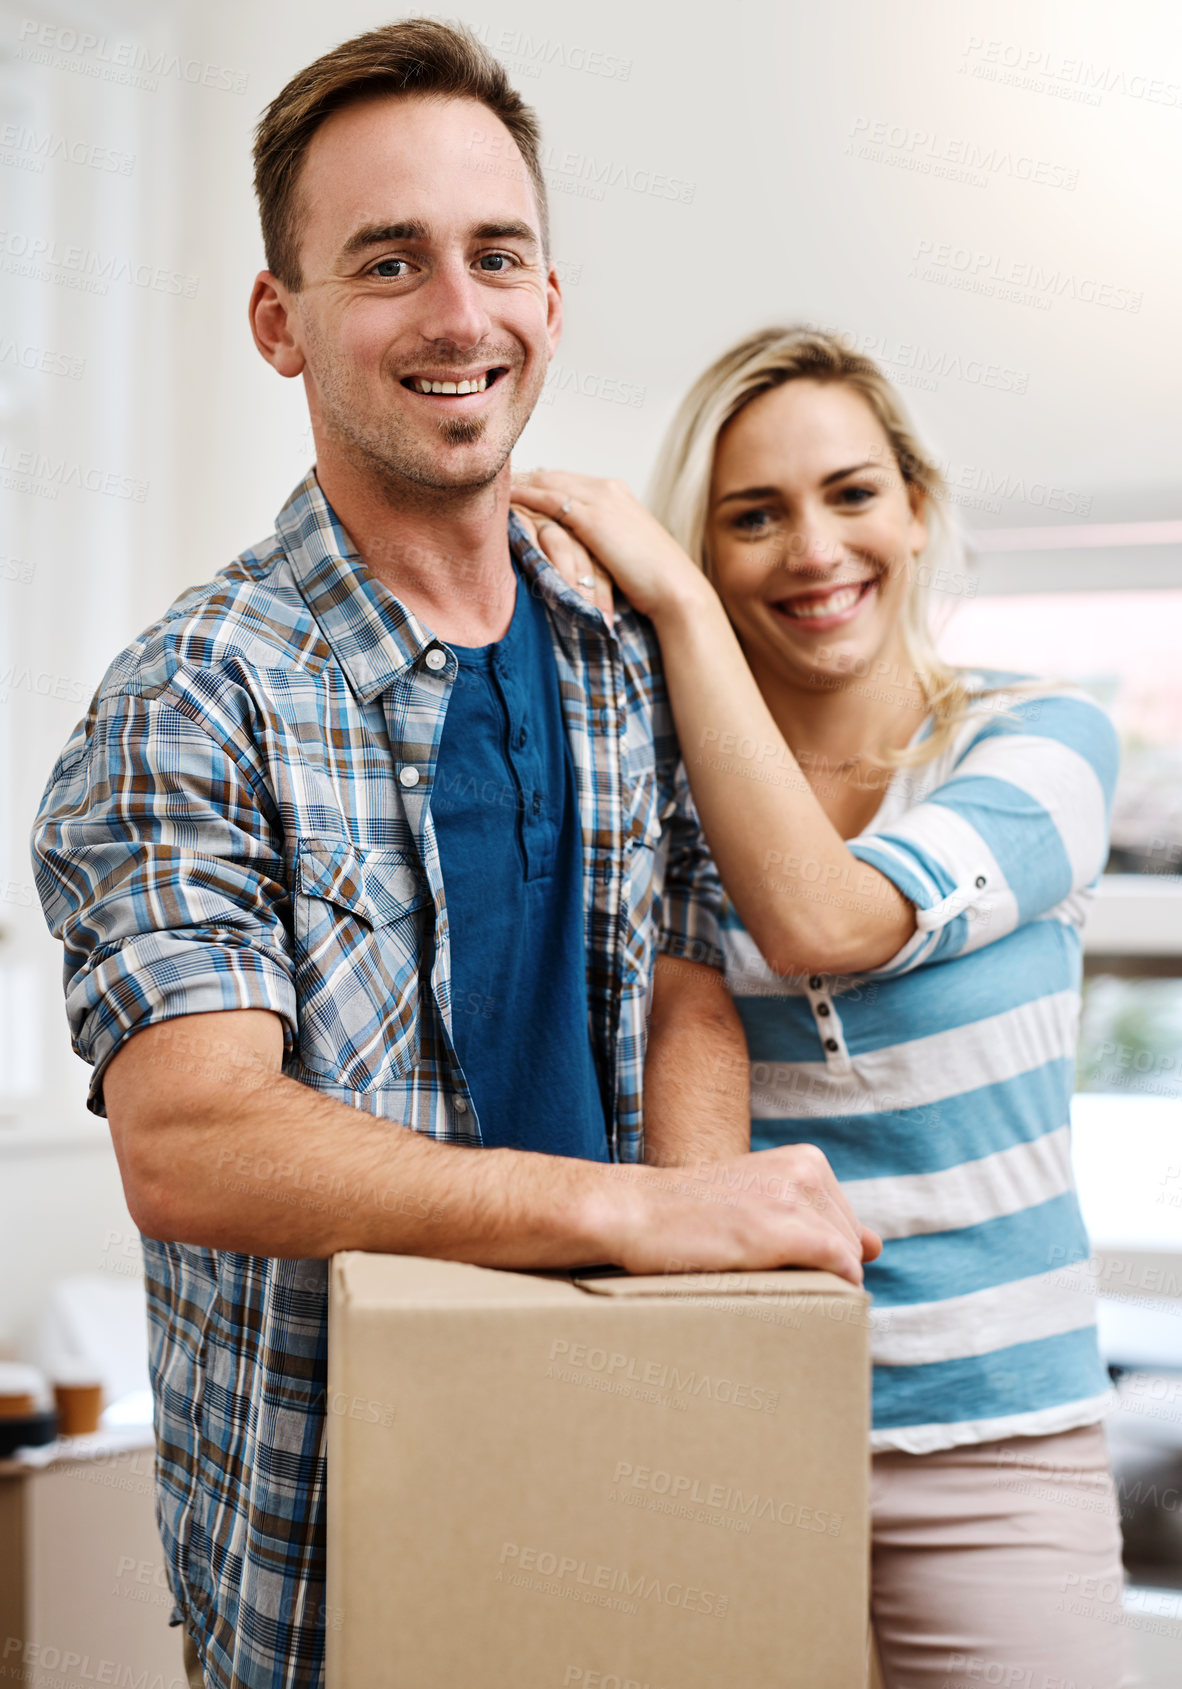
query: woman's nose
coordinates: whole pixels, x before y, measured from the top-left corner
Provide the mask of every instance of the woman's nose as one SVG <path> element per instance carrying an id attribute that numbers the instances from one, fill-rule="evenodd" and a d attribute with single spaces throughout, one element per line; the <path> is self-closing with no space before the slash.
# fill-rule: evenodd
<path id="1" fill-rule="evenodd" d="M 804 517 L 790 529 L 782 562 L 784 567 L 796 571 L 822 575 L 828 572 L 843 560 L 844 548 L 840 538 L 823 519 Z"/>

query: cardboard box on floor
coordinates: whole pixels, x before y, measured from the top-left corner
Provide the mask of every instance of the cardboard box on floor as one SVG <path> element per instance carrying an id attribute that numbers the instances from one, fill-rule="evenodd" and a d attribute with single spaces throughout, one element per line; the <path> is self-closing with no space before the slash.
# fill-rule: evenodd
<path id="1" fill-rule="evenodd" d="M 420 1258 L 345 1253 L 333 1258 L 329 1334 L 327 1689 L 858 1689 L 866 1683 L 868 1590 L 868 1298 L 832 1275 L 800 1271 L 648 1277 L 512 1273 Z"/>

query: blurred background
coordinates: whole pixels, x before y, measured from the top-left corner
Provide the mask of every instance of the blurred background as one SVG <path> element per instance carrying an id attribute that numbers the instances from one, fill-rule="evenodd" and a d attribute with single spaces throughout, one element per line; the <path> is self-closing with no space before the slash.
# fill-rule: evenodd
<path id="1" fill-rule="evenodd" d="M 1123 1402 L 1112 1422 L 1132 1588 L 1110 1617 L 1130 1627 L 1146 1686 L 1182 1682 L 1182 482 L 1178 462 L 1182 273 L 1182 20 L 1171 0 L 1029 0 L 789 3 L 764 0 L 647 9 L 619 0 L 494 0 L 455 11 L 504 62 L 543 122 L 558 267 L 568 303 L 565 339 L 515 461 L 622 475 L 642 489 L 672 409 L 694 375 L 735 337 L 771 321 L 806 321 L 844 333 L 896 380 L 944 467 L 973 550 L 973 570 L 933 593 L 945 651 L 954 659 L 1074 677 L 1111 710 L 1125 745 L 1111 856 L 1090 924 L 1075 1130 L 1078 1173 L 1102 1291 L 1103 1341 Z M 28 862 L 28 828 L 50 768 L 114 653 L 179 594 L 261 536 L 312 459 L 301 386 L 280 381 L 252 349 L 244 307 L 262 257 L 251 190 L 250 135 L 260 110 L 295 70 L 341 39 L 400 14 L 362 0 L 165 0 L 0 2 L 0 497 L 0 1361 L 107 1366 L 105 1437 L 91 1446 L 109 1489 L 147 1495 L 139 1242 L 124 1205 L 106 1126 L 84 1109 L 88 1071 L 68 1047 L 58 946 L 47 937 Z M 112 1565 L 120 1624 L 141 1608 L 161 1623 L 167 1600 L 150 1543 L 129 1514 Z M 6 1634 L 59 1638 L 77 1618 L 27 1617 L 43 1594 L 29 1586 Z"/>

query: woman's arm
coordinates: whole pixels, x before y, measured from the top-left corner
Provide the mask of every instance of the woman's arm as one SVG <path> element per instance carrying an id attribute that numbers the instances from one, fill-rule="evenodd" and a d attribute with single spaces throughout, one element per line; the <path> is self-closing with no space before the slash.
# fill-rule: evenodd
<path id="1" fill-rule="evenodd" d="M 747 930 L 774 972 L 864 972 L 893 958 L 915 930 L 915 907 L 883 873 L 854 856 L 814 795 L 761 694 L 716 592 L 668 533 L 622 483 L 548 472 L 514 480 L 513 501 L 563 526 L 607 568 L 635 608 L 651 618 L 658 635 L 673 714 L 693 797 L 724 885 Z M 553 559 L 564 573 L 573 566 L 569 538 L 560 538 Z M 543 550 L 553 528 L 539 534 Z"/>

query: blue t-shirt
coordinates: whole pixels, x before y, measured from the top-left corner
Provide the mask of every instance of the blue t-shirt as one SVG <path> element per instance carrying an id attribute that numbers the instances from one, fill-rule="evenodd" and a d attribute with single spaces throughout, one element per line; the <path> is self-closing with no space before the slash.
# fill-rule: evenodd
<path id="1" fill-rule="evenodd" d="M 512 624 L 500 641 L 474 649 L 449 643 L 459 662 L 441 737 L 432 804 L 450 927 L 453 1037 L 485 1144 L 604 1161 L 609 1159 L 605 1110 L 591 1044 L 586 990 L 581 831 L 574 767 L 564 727 L 556 667 L 546 611 L 519 575 Z"/>

